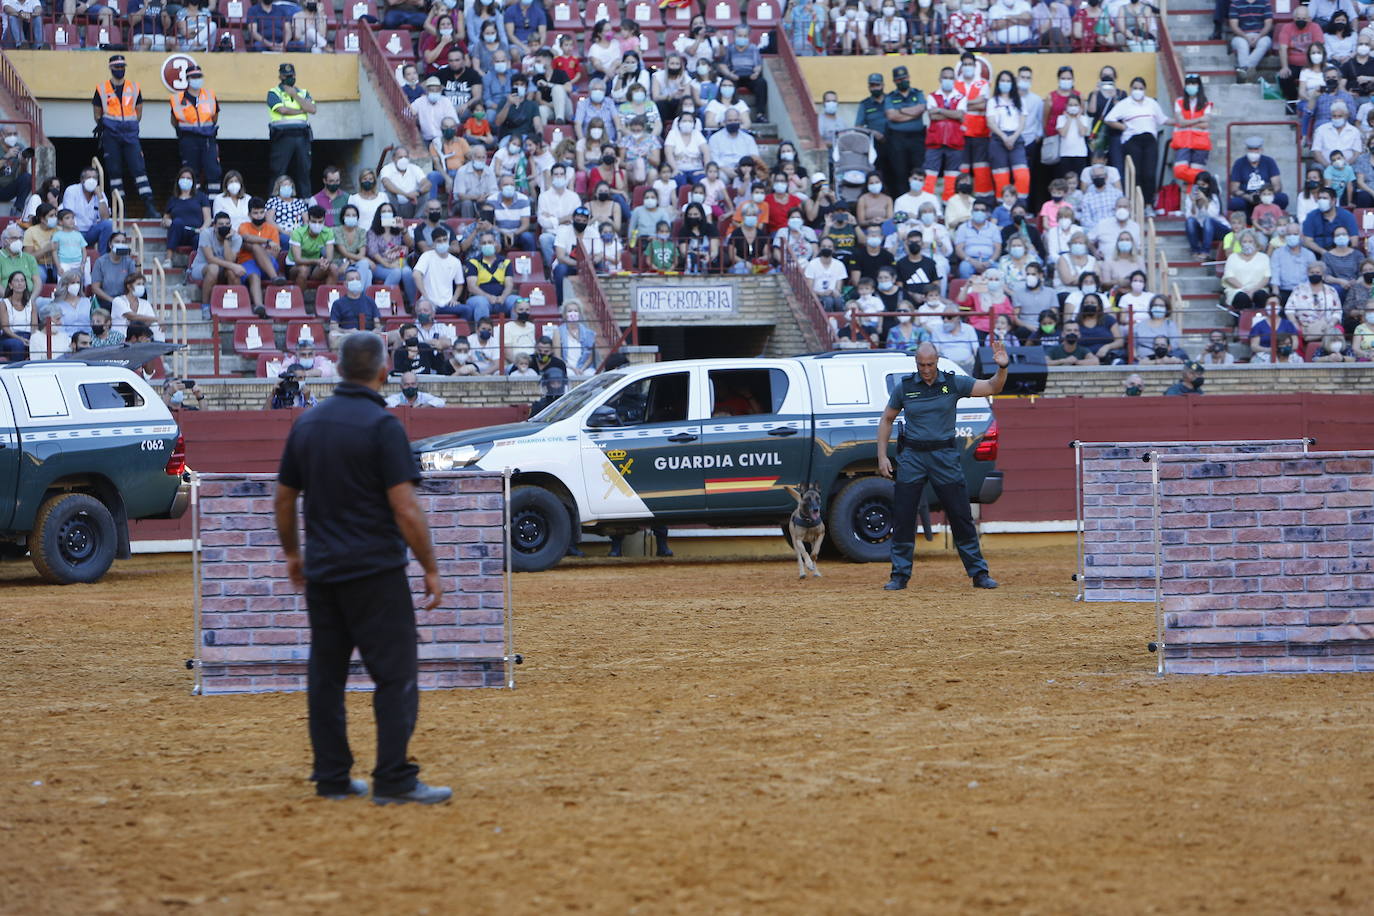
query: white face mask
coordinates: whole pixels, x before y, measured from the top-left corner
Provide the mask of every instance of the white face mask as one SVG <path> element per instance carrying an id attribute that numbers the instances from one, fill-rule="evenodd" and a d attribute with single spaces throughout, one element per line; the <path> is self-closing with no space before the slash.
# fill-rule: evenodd
<path id="1" fill-rule="evenodd" d="M 1156 306 L 1150 308 L 1149 313 L 1152 318 L 1157 319 L 1163 319 L 1166 315 L 1166 310 L 1162 307 Z"/>
<path id="2" fill-rule="evenodd" d="M 234 196 L 238 195 L 242 187 L 241 183 L 237 181 L 231 181 L 227 183 L 226 189 L 229 195 Z"/>
<path id="3" fill-rule="evenodd" d="M 597 140 L 602 138 L 604 132 L 602 128 L 595 127 L 589 129 L 588 134 L 591 139 Z"/>
<path id="4" fill-rule="evenodd" d="M 279 192 L 279 197 L 285 200 L 293 198 L 294 194 L 294 187 L 291 185 L 281 185 Z"/>
<path id="5" fill-rule="evenodd" d="M 1074 85 L 1074 82 L 1072 78 L 1061 78 L 1058 82 L 1059 89 L 1063 92 L 1068 92 L 1072 90 Z"/>
<path id="6" fill-rule="evenodd" d="M 7 246 L 12 253 L 18 255 L 22 249 L 22 240 L 17 238 L 10 241 Z"/>
<path id="7" fill-rule="evenodd" d="M 88 193 L 92 193 L 96 190 L 98 183 L 96 178 L 91 177 L 83 180 L 82 185 L 83 189 Z"/>
<path id="8" fill-rule="evenodd" d="M 409 158 L 403 156 L 397 158 L 395 161 L 396 168 L 403 172 L 407 170 L 410 164 Z"/>
<path id="9" fill-rule="evenodd" d="M 1025 278 L 1025 287 L 1032 290 L 1038 288 L 1041 281 L 1039 276 L 1031 275 L 1027 275 Z"/>
<path id="10" fill-rule="evenodd" d="M 1115 211 L 1115 216 L 1118 221 L 1125 222 L 1129 219 L 1130 214 L 1128 209 L 1123 207 L 1118 207 Z"/>
<path id="11" fill-rule="evenodd" d="M 1031 91 L 1032 87 L 1032 83 L 1027 80 L 1018 80 L 1017 84 L 1018 90 L 1022 93 L 1027 93 Z"/>
<path id="12" fill-rule="evenodd" d="M 1143 101 L 1146 92 L 1142 89 L 1137 88 L 1130 91 L 1132 99 L 1138 102 Z"/>
<path id="13" fill-rule="evenodd" d="M 146 294 L 146 286 L 143 284 L 137 284 L 131 289 L 135 298 L 143 298 Z"/>
<path id="14" fill-rule="evenodd" d="M 791 217 L 788 221 L 789 228 L 793 230 L 800 230 L 803 226 L 803 220 L 799 217 Z"/>
<path id="15" fill-rule="evenodd" d="M 867 187 L 869 192 L 872 193 L 877 194 L 882 192 L 882 183 L 869 183 Z"/>
<path id="16" fill-rule="evenodd" d="M 75 297 L 79 295 L 81 290 L 81 283 L 69 283 L 66 288 L 69 295 Z"/>

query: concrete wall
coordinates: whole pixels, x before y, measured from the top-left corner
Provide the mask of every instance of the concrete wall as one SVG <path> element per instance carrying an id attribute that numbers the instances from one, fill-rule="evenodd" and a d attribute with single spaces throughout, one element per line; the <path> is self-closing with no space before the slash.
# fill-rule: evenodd
<path id="1" fill-rule="evenodd" d="M 1160 466 L 1161 517 L 1165 547 L 1163 567 L 1165 671 L 1172 673 L 1207 673 L 1374 671 L 1374 452 L 1322 453 L 1286 461 L 1264 455 L 1170 458 Z"/>
<path id="2" fill-rule="evenodd" d="M 297 691 L 305 688 L 305 668 L 309 655 L 310 631 L 304 595 L 287 579 L 272 514 L 273 475 L 205 475 L 201 484 L 199 508 L 203 543 L 201 595 L 200 674 L 203 693 Z M 505 541 L 503 534 L 503 479 L 499 473 L 470 472 L 427 475 L 418 492 L 431 529 L 436 557 L 446 590 L 439 609 L 416 611 L 421 688 L 504 686 L 504 665 L 498 659 L 504 655 Z M 350 687 L 370 687 L 356 661 Z M 420 567 L 412 561 L 408 572 L 419 594 Z"/>

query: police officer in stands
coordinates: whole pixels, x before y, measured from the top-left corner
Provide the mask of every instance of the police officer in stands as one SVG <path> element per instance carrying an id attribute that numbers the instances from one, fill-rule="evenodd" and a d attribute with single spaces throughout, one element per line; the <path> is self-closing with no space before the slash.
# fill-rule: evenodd
<path id="1" fill-rule="evenodd" d="M 885 161 L 886 139 L 889 127 L 886 111 L 886 99 L 883 88 L 884 79 L 880 73 L 872 73 L 868 78 L 869 96 L 860 101 L 857 107 L 855 127 L 867 129 L 872 132 L 879 162 Z"/>
<path id="2" fill-rule="evenodd" d="M 902 414 L 905 427 L 899 439 L 894 504 L 895 521 L 891 551 L 891 576 L 885 590 L 905 590 L 912 571 L 917 501 L 929 480 L 945 513 L 961 559 L 974 587 L 994 589 L 999 584 L 990 577 L 973 521 L 961 459 L 954 437 L 958 399 L 965 397 L 989 397 L 1000 393 L 1006 383 L 1009 358 L 1003 343 L 994 339 L 991 346 L 999 370 L 991 380 L 976 380 L 966 375 L 938 370 L 939 350 L 929 342 L 919 345 L 915 355 L 917 372 L 903 377 L 893 391 L 879 424 L 877 438 L 878 470 L 882 477 L 893 478 L 893 468 L 887 452 L 893 422 Z"/>
<path id="3" fill-rule="evenodd" d="M 209 195 L 218 195 L 221 190 L 222 169 L 220 164 L 216 139 L 220 109 L 214 91 L 204 87 L 203 72 L 199 65 L 193 65 L 187 72 L 188 89 L 170 96 L 170 117 L 177 139 L 182 166 L 191 170 Z"/>
<path id="4" fill-rule="evenodd" d="M 912 171 L 924 163 L 925 149 L 925 97 L 921 90 L 911 86 L 908 67 L 896 66 L 892 71 L 895 89 L 885 96 L 883 103 L 889 141 L 886 145 L 886 154 L 883 160 L 886 164 L 885 177 L 895 198 L 906 192 L 906 184 Z"/>
<path id="5" fill-rule="evenodd" d="M 350 778 L 353 757 L 347 741 L 345 695 L 351 655 L 356 647 L 375 686 L 373 700 L 378 750 L 372 788 L 374 804 L 441 803 L 451 798 L 450 788 L 428 786 L 417 779 L 419 768 L 406 754 L 417 719 L 419 702 L 416 618 L 407 571 L 407 544 L 423 571 L 427 611 L 437 607 L 444 592 L 425 515 L 415 493 L 422 475 L 401 422 L 386 410 L 380 390 L 387 380 L 386 348 L 380 336 L 359 330 L 341 340 L 337 370 L 342 380 L 328 399 L 304 413 L 291 429 L 281 460 L 274 502 L 276 526 L 291 582 L 304 589 L 312 635 L 307 679 L 309 732 L 314 754 L 313 779 L 319 796 L 340 800 L 367 794 L 367 783 Z M 307 551 L 299 550 L 297 503 L 303 493 Z"/>
<path id="6" fill-rule="evenodd" d="M 293 64 L 283 62 L 279 67 L 279 84 L 268 92 L 266 102 L 269 108 L 269 131 L 270 139 L 269 176 L 287 175 L 292 178 L 295 188 L 302 193 L 313 186 L 311 179 L 311 145 L 313 137 L 308 118 L 318 110 L 307 90 L 296 86 L 296 73 Z"/>
<path id="7" fill-rule="evenodd" d="M 111 78 L 98 86 L 92 100 L 101 158 L 111 191 L 124 192 L 124 173 L 132 174 L 137 192 L 145 204 L 145 217 L 161 218 L 153 200 L 139 134 L 143 100 L 138 82 L 126 78 L 126 59 L 122 53 L 109 56 L 108 65 Z"/>

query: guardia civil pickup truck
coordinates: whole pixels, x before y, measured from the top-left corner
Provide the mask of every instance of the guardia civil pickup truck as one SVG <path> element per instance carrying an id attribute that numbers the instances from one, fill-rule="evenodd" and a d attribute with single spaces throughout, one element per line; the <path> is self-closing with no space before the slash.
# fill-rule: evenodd
<path id="1" fill-rule="evenodd" d="M 185 457 L 183 440 L 167 406 L 129 363 L 112 354 L 109 361 L 97 363 L 69 359 L 11 364 L 0 369 L 0 556 L 14 559 L 28 554 L 43 579 L 60 584 L 95 582 L 107 572 L 114 560 L 131 556 L 127 522 L 132 519 L 180 517 L 189 503 L 189 483 L 184 479 Z"/>
<path id="2" fill-rule="evenodd" d="M 782 524 L 796 505 L 787 487 L 815 481 L 824 497 L 828 540 L 849 559 L 862 562 L 886 561 L 893 527 L 892 483 L 877 476 L 875 430 L 892 388 L 916 369 L 912 357 L 885 351 L 848 351 L 788 358 L 740 358 L 676 361 L 626 367 L 588 379 L 526 422 L 435 436 L 414 444 L 423 470 L 512 468 L 512 559 L 515 570 L 545 570 L 561 560 L 579 530 L 602 534 L 628 533 L 651 522 L 669 525 L 752 526 Z M 998 431 L 987 398 L 964 398 L 959 403 L 956 433 L 973 502 L 992 503 L 1002 494 L 1002 474 L 995 469 Z M 954 363 L 941 359 L 939 369 L 964 374 Z"/>

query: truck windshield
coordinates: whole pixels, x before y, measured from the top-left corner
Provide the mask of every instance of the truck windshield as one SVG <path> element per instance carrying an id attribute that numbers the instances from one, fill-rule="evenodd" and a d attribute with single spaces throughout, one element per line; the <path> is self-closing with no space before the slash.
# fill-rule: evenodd
<path id="1" fill-rule="evenodd" d="M 606 373 L 592 378 L 573 389 L 531 419 L 535 422 L 549 423 L 565 419 L 576 413 L 590 400 L 614 385 L 624 378 L 623 373 Z"/>

